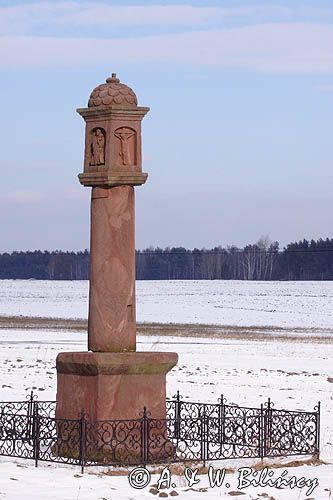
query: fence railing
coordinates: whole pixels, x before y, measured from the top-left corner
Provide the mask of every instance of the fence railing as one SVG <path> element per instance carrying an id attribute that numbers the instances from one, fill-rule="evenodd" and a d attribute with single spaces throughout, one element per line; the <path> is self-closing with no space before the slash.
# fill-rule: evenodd
<path id="1" fill-rule="evenodd" d="M 242 407 L 227 404 L 222 395 L 216 404 L 197 403 L 185 401 L 177 391 L 175 398 L 166 402 L 166 419 L 153 419 L 145 407 L 137 419 L 90 422 L 83 410 L 76 420 L 55 419 L 55 401 L 39 401 L 32 393 L 26 402 L 8 402 L 0 403 L 0 455 L 34 459 L 36 467 L 39 461 L 47 461 L 81 465 L 82 472 L 87 465 L 129 465 L 183 461 L 210 461 L 231 458 L 253 458 L 276 457 L 295 455 L 308 455 L 319 456 L 320 425 L 320 402 L 312 412 L 275 409 L 270 399 L 258 408 Z"/>

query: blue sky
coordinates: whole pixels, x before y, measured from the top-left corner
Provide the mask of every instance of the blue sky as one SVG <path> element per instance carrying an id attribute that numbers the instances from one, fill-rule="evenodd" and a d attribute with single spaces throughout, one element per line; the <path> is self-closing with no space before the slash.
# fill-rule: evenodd
<path id="1" fill-rule="evenodd" d="M 74 109 L 86 106 L 90 91 L 113 72 L 134 89 L 140 104 L 152 108 L 143 123 L 143 146 L 144 168 L 149 174 L 148 184 L 137 189 L 137 249 L 152 245 L 180 245 L 192 248 L 235 244 L 241 246 L 267 235 L 283 244 L 302 238 L 332 237 L 333 179 L 332 159 L 333 99 L 333 6 L 331 1 L 269 1 L 161 2 L 133 1 L 66 1 L 48 2 L 0 1 L 1 153 L 1 172 L 0 201 L 2 233 L 0 251 L 27 249 L 83 249 L 89 246 L 89 189 L 81 187 L 76 176 L 82 169 L 84 134 L 84 122 Z"/>

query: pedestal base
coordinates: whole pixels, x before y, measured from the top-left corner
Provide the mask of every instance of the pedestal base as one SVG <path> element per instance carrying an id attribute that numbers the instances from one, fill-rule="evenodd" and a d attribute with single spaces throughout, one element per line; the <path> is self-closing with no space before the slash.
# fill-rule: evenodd
<path id="1" fill-rule="evenodd" d="M 144 406 L 150 414 L 150 418 L 162 419 L 166 417 L 165 401 L 166 397 L 166 373 L 176 365 L 178 358 L 176 353 L 139 352 L 123 353 L 69 352 L 57 355 L 57 395 L 56 418 L 63 419 L 78 419 L 81 411 L 84 410 L 87 416 L 87 420 L 92 422 L 104 420 L 124 420 L 141 418 Z"/>
<path id="2" fill-rule="evenodd" d="M 168 438 L 166 415 L 166 374 L 177 362 L 179 356 L 175 353 L 151 353 L 147 352 L 117 353 L 73 352 L 59 354 L 57 358 L 57 375 L 58 379 L 56 412 L 58 441 L 55 453 L 59 455 L 104 464 L 118 463 L 131 464 L 168 459 L 174 455 L 174 447 Z M 83 424 L 78 420 L 83 409 L 86 416 Z M 147 414 L 142 413 L 146 406 Z"/>

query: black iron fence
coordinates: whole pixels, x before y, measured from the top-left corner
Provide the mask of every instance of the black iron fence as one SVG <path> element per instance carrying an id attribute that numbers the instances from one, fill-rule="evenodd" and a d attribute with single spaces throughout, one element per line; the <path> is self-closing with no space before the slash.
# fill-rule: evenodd
<path id="1" fill-rule="evenodd" d="M 131 420 L 115 420 L 90 422 L 83 411 L 76 420 L 55 419 L 55 401 L 39 401 L 32 393 L 26 402 L 0 402 L 0 455 L 34 459 L 36 467 L 39 461 L 47 461 L 81 465 L 82 470 L 89 465 L 129 465 L 183 461 L 209 461 L 230 458 L 253 458 L 276 457 L 295 455 L 308 455 L 319 456 L 320 402 L 312 412 L 282 410 L 274 408 L 270 400 L 259 408 L 252 408 L 229 405 L 222 396 L 216 404 L 208 404 L 184 401 L 178 392 L 174 399 L 166 401 L 166 419 L 153 419 L 145 407 L 139 418 Z"/>

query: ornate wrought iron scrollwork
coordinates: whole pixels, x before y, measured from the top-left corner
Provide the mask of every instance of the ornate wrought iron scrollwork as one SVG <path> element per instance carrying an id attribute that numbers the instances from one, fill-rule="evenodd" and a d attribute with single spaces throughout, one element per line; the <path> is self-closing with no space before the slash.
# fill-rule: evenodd
<path id="1" fill-rule="evenodd" d="M 175 399 L 166 402 L 166 419 L 154 419 L 145 407 L 136 420 L 89 421 L 89 416 L 82 411 L 77 420 L 55 419 L 55 401 L 38 401 L 34 394 L 30 394 L 27 401 L 0 403 L 0 455 L 35 459 L 36 466 L 40 460 L 46 461 L 77 464 L 83 469 L 85 465 L 109 465 L 116 464 L 129 465 L 166 462 L 219 460 L 227 458 L 235 458 L 274 457 L 292 455 L 319 454 L 320 426 L 320 402 L 313 412 L 278 410 L 269 399 L 261 408 L 242 407 L 228 404 L 222 394 L 217 404 L 188 402 L 177 392 Z"/>

